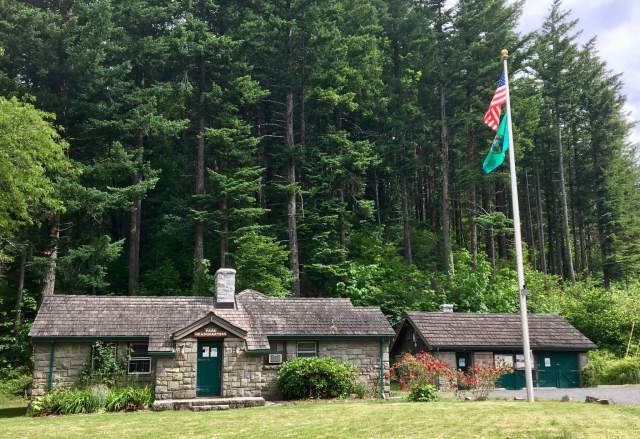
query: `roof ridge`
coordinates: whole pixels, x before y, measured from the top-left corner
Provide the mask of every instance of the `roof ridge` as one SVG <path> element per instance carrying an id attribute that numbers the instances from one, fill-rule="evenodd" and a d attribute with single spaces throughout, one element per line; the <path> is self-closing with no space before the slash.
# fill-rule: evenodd
<path id="1" fill-rule="evenodd" d="M 478 312 L 468 311 L 445 312 L 437 311 L 404 311 L 404 313 L 409 314 L 432 315 L 442 315 L 449 316 L 453 315 L 458 316 L 462 315 L 467 316 L 471 315 L 474 316 L 520 316 L 519 312 L 509 313 Z M 558 313 L 536 313 L 528 312 L 528 316 L 556 316 L 563 317 Z"/>
<path id="2" fill-rule="evenodd" d="M 101 298 L 108 299 L 117 298 L 131 300 L 158 299 L 202 299 L 200 300 L 209 299 L 215 299 L 215 296 L 200 296 L 178 295 L 149 295 L 139 296 L 117 295 L 100 295 L 78 294 L 56 294 L 45 297 L 45 299 L 58 298 Z"/>
<path id="3" fill-rule="evenodd" d="M 351 303 L 351 300 L 348 298 L 343 298 L 321 297 L 270 297 L 266 296 L 266 300 L 281 301 L 342 301 Z"/>

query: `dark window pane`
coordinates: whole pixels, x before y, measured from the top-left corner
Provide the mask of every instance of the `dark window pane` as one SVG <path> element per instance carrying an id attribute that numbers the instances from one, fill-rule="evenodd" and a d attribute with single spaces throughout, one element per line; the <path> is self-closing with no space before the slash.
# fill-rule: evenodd
<path id="1" fill-rule="evenodd" d="M 297 342 L 297 357 L 313 357 L 317 356 L 317 346 L 316 342 Z"/>
<path id="2" fill-rule="evenodd" d="M 148 358 L 134 358 L 129 361 L 128 372 L 130 374 L 150 373 L 151 360 Z"/>
<path id="3" fill-rule="evenodd" d="M 270 346 L 270 351 L 271 353 L 275 353 L 284 354 L 286 349 L 285 346 L 286 346 L 285 342 L 272 342 Z"/>
<path id="4" fill-rule="evenodd" d="M 137 344 L 130 344 L 130 355 L 132 358 L 139 357 L 148 357 L 148 345 L 146 344 L 141 344 L 135 343 Z"/>

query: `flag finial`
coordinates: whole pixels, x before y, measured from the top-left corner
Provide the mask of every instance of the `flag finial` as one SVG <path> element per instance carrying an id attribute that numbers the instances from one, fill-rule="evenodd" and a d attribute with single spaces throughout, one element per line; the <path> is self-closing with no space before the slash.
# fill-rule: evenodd
<path id="1" fill-rule="evenodd" d="M 508 57 L 509 52 L 508 51 L 507 49 L 502 49 L 501 52 L 501 57 Z"/>

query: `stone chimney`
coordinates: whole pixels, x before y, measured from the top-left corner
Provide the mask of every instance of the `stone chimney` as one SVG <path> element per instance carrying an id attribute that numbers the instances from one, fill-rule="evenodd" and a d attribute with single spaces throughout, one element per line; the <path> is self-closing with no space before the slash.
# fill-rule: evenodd
<path id="1" fill-rule="evenodd" d="M 235 308 L 235 284 L 236 270 L 229 268 L 219 268 L 215 274 L 214 281 L 215 306 L 219 308 Z"/>
<path id="2" fill-rule="evenodd" d="M 454 304 L 441 304 L 440 307 L 440 312 L 445 313 L 453 313 Z"/>

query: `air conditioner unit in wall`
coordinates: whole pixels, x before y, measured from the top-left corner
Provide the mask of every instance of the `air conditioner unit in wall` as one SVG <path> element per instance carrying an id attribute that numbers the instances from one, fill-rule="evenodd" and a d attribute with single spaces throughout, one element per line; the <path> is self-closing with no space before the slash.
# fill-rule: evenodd
<path id="1" fill-rule="evenodd" d="M 283 355 L 281 354 L 269 354 L 269 363 L 272 364 L 278 364 L 282 363 L 283 359 Z"/>

